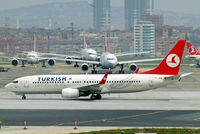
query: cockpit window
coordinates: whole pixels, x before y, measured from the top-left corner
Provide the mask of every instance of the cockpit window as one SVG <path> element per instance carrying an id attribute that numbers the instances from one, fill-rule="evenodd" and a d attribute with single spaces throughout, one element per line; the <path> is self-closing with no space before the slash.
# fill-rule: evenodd
<path id="1" fill-rule="evenodd" d="M 107 60 L 114 60 L 114 58 L 107 58 Z"/>
<path id="2" fill-rule="evenodd" d="M 97 55 L 94 53 L 87 53 L 90 55 Z"/>
<path id="3" fill-rule="evenodd" d="M 13 81 L 13 83 L 18 83 L 18 81 Z"/>

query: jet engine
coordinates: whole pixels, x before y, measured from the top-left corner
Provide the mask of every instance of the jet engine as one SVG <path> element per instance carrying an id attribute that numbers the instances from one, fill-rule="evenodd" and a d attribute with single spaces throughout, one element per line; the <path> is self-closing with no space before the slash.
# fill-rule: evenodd
<path id="1" fill-rule="evenodd" d="M 72 64 L 72 62 L 71 61 L 67 61 L 67 59 L 73 59 L 71 57 L 67 57 L 66 60 L 66 64 Z"/>
<path id="2" fill-rule="evenodd" d="M 79 90 L 77 89 L 69 88 L 66 88 L 62 89 L 62 95 L 61 93 L 62 97 L 67 98 L 75 98 L 79 97 Z"/>
<path id="3" fill-rule="evenodd" d="M 56 61 L 53 59 L 49 59 L 48 61 L 48 65 L 53 66 L 55 65 Z"/>
<path id="4" fill-rule="evenodd" d="M 85 63 L 83 64 L 82 64 L 81 68 L 83 71 L 87 71 L 89 69 L 89 65 Z"/>
<path id="5" fill-rule="evenodd" d="M 129 67 L 130 70 L 134 72 L 137 70 L 137 65 L 135 64 L 131 64 Z"/>
<path id="6" fill-rule="evenodd" d="M 11 63 L 13 66 L 17 66 L 19 62 L 17 59 L 12 59 Z"/>

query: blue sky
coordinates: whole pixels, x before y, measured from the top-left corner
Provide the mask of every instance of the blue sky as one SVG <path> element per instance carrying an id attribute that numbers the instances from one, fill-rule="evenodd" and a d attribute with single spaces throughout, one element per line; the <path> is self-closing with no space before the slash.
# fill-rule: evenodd
<path id="1" fill-rule="evenodd" d="M 200 10 L 199 6 L 200 4 L 200 0 L 155 0 L 155 9 L 167 11 L 172 11 L 186 13 L 200 14 Z M 27 6 L 41 4 L 55 2 L 59 2 L 76 1 L 87 1 L 90 3 L 92 3 L 92 0 L 0 0 L 0 10 L 10 9 L 14 8 L 25 7 Z M 110 0 L 112 1 L 112 5 L 115 6 L 123 7 L 123 0 Z"/>

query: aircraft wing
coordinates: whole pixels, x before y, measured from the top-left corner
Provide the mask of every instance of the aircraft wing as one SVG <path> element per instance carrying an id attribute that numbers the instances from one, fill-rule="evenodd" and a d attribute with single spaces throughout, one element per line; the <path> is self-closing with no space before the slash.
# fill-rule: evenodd
<path id="1" fill-rule="evenodd" d="M 80 59 L 82 57 L 78 56 L 69 55 L 61 54 L 47 53 L 37 53 L 41 56 L 45 56 L 43 55 L 48 56 L 62 57 L 70 57 L 74 59 Z"/>
<path id="2" fill-rule="evenodd" d="M 26 58 L 22 58 L 14 57 L 2 56 L 0 56 L 0 59 L 9 59 L 10 60 L 15 59 L 23 61 L 26 61 Z"/>
<path id="3" fill-rule="evenodd" d="M 85 60 L 71 59 L 63 59 L 61 60 L 67 61 L 81 63 L 85 63 L 98 65 L 101 63 L 98 61 L 93 61 Z M 57 60 L 59 60 L 58 58 Z"/>
<path id="4" fill-rule="evenodd" d="M 145 59 L 135 60 L 123 61 L 119 61 L 118 63 L 119 65 L 124 64 L 137 63 L 145 62 L 156 61 L 161 61 L 164 59 L 162 58 L 156 58 L 152 59 Z"/>
<path id="5" fill-rule="evenodd" d="M 103 77 L 101 81 L 97 84 L 90 85 L 86 86 L 84 86 L 77 88 L 79 91 L 88 92 L 86 91 L 95 92 L 102 90 L 102 87 L 101 86 L 105 84 L 108 76 L 108 72 L 106 72 L 106 73 Z"/>
<path id="6" fill-rule="evenodd" d="M 134 55 L 139 55 L 143 54 L 150 53 L 150 51 L 143 51 L 145 52 L 132 53 L 119 53 L 113 54 L 117 57 L 123 56 Z"/>

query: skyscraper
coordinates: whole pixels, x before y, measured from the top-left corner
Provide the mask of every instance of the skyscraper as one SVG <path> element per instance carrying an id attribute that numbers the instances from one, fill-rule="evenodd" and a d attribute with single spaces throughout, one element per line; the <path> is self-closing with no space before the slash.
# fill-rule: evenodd
<path id="1" fill-rule="evenodd" d="M 125 9 L 124 7 L 125 11 L 125 29 L 128 30 L 133 30 L 134 24 L 135 22 L 140 21 L 140 17 L 142 13 L 150 13 L 151 15 L 154 3 L 154 0 L 126 0 L 124 1 L 125 3 L 124 2 Z"/>
<path id="2" fill-rule="evenodd" d="M 137 21 L 136 23 L 135 21 L 134 28 L 134 52 L 150 51 L 149 55 L 151 56 L 155 56 L 155 25 L 150 21 Z"/>
<path id="3" fill-rule="evenodd" d="M 93 13 L 93 24 L 95 29 L 102 30 L 106 29 L 110 27 L 111 20 L 110 13 L 111 12 L 110 7 L 111 3 L 110 5 L 110 0 L 93 0 L 93 6 L 94 4 Z"/>

